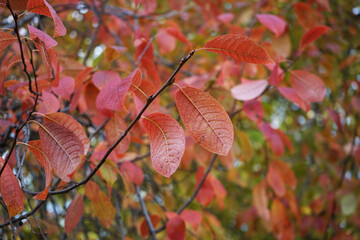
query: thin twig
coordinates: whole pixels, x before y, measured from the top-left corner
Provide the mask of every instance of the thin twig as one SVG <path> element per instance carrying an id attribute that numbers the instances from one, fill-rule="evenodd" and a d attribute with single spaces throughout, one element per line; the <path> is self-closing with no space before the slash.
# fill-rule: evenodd
<path id="1" fill-rule="evenodd" d="M 33 107 L 33 108 L 28 114 L 26 119 L 21 125 L 16 128 L 13 142 L 6 157 L 5 161 L 0 171 L 0 177 L 3 172 L 10 158 L 10 156 L 14 149 L 15 148 L 18 136 L 24 126 L 26 125 L 36 108 L 38 100 L 40 94 L 31 90 L 31 79 L 29 74 L 26 69 L 27 68 L 24 57 L 21 40 L 20 37 L 18 30 L 17 19 L 17 15 L 13 13 L 9 3 L 9 0 L 7 0 L 7 6 L 11 12 L 15 22 L 15 26 L 14 29 L 17 36 L 20 48 L 20 51 L 24 68 L 23 70 L 26 74 L 28 78 L 29 82 L 29 89 L 35 96 L 35 101 Z M 30 62 L 32 66 L 34 73 L 34 78 L 36 89 L 37 92 L 38 90 L 37 81 L 33 63 L 33 60 L 32 51 L 31 54 Z"/>
<path id="2" fill-rule="evenodd" d="M 195 190 L 189 199 L 177 210 L 177 214 L 181 214 L 192 202 L 196 197 L 198 193 L 203 185 L 213 166 L 218 155 L 216 154 L 214 154 L 206 171 L 200 181 Z M 166 226 L 165 223 L 163 226 L 155 230 L 156 232 L 157 233 L 162 231 L 165 230 Z"/>
<path id="3" fill-rule="evenodd" d="M 156 232 L 154 228 L 150 218 L 145 204 L 141 196 L 140 190 L 139 186 L 135 185 L 136 192 L 139 199 L 143 214 L 147 223 L 149 230 L 149 231 L 151 235 L 153 240 L 156 240 Z"/>
<path id="4" fill-rule="evenodd" d="M 94 46 L 97 35 L 101 26 L 102 26 L 103 20 L 102 18 L 104 14 L 105 8 L 106 5 L 108 0 L 104 0 L 101 6 L 100 12 L 95 11 L 95 6 L 92 6 L 93 9 L 94 7 L 94 13 L 97 15 L 98 19 L 98 24 L 91 38 L 91 41 L 85 56 L 83 62 L 83 63 L 86 67 L 86 63 L 89 57 Z"/>

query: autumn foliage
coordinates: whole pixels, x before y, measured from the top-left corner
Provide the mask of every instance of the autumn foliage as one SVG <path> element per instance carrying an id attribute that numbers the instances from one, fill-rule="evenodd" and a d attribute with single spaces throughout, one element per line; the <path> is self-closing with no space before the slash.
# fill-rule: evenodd
<path id="1" fill-rule="evenodd" d="M 0 235 L 11 238 L 76 239 L 273 239 L 358 239 L 360 222 L 358 201 L 360 148 L 360 85 L 358 71 L 359 26 L 347 24 L 359 17 L 360 9 L 345 1 L 311 0 L 290 2 L 282 0 L 241 1 L 205 0 L 130 0 L 89 1 L 65 0 L 0 0 L 1 29 L 0 34 L 0 192 L 1 196 Z"/>

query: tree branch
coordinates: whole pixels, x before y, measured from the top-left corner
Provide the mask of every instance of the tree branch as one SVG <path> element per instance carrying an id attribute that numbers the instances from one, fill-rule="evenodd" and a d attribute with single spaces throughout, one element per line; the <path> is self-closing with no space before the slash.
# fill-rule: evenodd
<path id="1" fill-rule="evenodd" d="M 153 240 L 156 240 L 156 232 L 154 228 L 150 218 L 145 204 L 141 196 L 140 190 L 139 186 L 135 185 L 136 192 L 139 199 L 143 214 L 147 223 L 149 230 L 149 231 L 151 235 Z"/>

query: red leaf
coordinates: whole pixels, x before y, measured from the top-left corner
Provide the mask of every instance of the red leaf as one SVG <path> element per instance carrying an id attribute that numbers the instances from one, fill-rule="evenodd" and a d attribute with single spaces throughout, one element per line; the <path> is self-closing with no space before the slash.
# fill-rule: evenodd
<path id="1" fill-rule="evenodd" d="M 34 43 L 36 47 L 39 51 L 42 58 L 47 71 L 47 78 L 53 78 L 52 70 L 51 57 L 49 52 L 47 48 L 46 47 L 45 43 L 40 39 L 36 37 L 34 40 Z"/>
<path id="2" fill-rule="evenodd" d="M 9 33 L 2 31 L 0 31 L 0 50 L 3 50 L 4 49 L 9 45 L 14 42 L 17 38 L 13 35 Z"/>
<path id="3" fill-rule="evenodd" d="M 68 236 L 78 224 L 80 221 L 84 211 L 84 204 L 83 197 L 81 194 L 77 194 L 68 207 L 66 211 L 65 220 L 65 232 L 66 232 Z"/>
<path id="4" fill-rule="evenodd" d="M 45 43 L 45 47 L 48 49 L 49 48 L 51 48 L 57 45 L 58 43 L 54 39 L 44 32 L 30 25 L 28 25 L 29 35 L 30 33 L 30 38 L 34 40 L 37 38 L 41 40 L 41 41 Z"/>
<path id="5" fill-rule="evenodd" d="M 238 61 L 242 61 L 250 63 L 261 64 L 266 64 L 273 63 L 273 61 L 268 54 L 264 48 L 254 41 L 244 36 L 233 34 L 229 34 L 225 35 L 219 36 L 210 41 L 206 43 L 202 49 L 216 53 L 223 54 L 233 58 Z"/>
<path id="6" fill-rule="evenodd" d="M 79 142 L 83 145 L 84 152 L 81 154 L 86 155 L 90 147 L 90 142 L 84 130 L 82 125 L 69 115 L 64 113 L 56 112 L 58 113 L 54 113 L 46 114 L 44 117 L 44 121 L 47 122 L 52 122 L 61 125 L 69 130 L 77 137 Z"/>
<path id="7" fill-rule="evenodd" d="M 9 1 L 10 5 L 12 10 L 26 10 L 26 8 L 28 0 L 11 0 L 13 1 Z M 5 5 L 7 1 L 7 0 L 0 0 L 0 7 L 4 7 L 5 9 Z"/>
<path id="8" fill-rule="evenodd" d="M 296 92 L 304 101 L 315 102 L 322 102 L 325 97 L 326 92 L 326 88 L 323 82 L 320 78 L 313 74 L 305 71 L 299 70 L 293 70 L 290 75 L 291 83 Z"/>
<path id="9" fill-rule="evenodd" d="M 259 128 L 269 142 L 271 148 L 275 155 L 279 156 L 284 154 L 285 150 L 285 148 L 280 136 L 277 132 L 277 131 L 272 128 L 269 123 L 262 122 L 259 126 Z"/>
<path id="10" fill-rule="evenodd" d="M 266 180 L 263 180 L 255 186 L 252 193 L 253 195 L 253 204 L 256 210 L 258 215 L 265 220 L 268 221 L 270 220 L 270 212 L 268 208 L 268 197 L 266 191 L 267 183 L 266 185 Z"/>
<path id="11" fill-rule="evenodd" d="M 176 45 L 176 41 L 174 37 L 167 33 L 166 30 L 162 29 L 160 29 L 157 34 L 156 37 L 159 47 L 159 52 L 162 54 L 167 54 L 171 52 L 175 49 Z"/>
<path id="12" fill-rule="evenodd" d="M 269 78 L 269 85 L 275 86 L 279 86 L 279 85 L 282 80 L 282 79 L 279 75 L 279 71 L 281 71 L 281 68 L 279 66 L 279 61 L 276 61 L 276 63 L 272 70 L 271 74 Z"/>
<path id="13" fill-rule="evenodd" d="M 314 26 L 319 25 L 322 21 L 321 17 L 317 12 L 310 4 L 303 2 L 298 2 L 293 5 L 297 18 L 299 24 L 305 29 L 309 29 L 313 27 Z"/>
<path id="14" fill-rule="evenodd" d="M 94 73 L 92 77 L 92 81 L 97 88 L 101 90 L 106 84 L 108 82 L 115 79 L 119 79 L 119 76 L 117 72 L 111 71 L 98 71 Z"/>
<path id="15" fill-rule="evenodd" d="M 103 88 L 101 90 L 96 99 L 96 105 L 100 112 L 107 116 L 111 116 L 112 115 L 112 111 L 117 111 L 124 110 L 126 109 L 124 105 L 124 99 L 130 87 L 131 83 L 131 79 L 128 78 L 122 79 L 118 76 L 117 77 L 107 82 Z"/>
<path id="16" fill-rule="evenodd" d="M 173 216 L 166 224 L 166 230 L 168 237 L 172 240 L 181 240 L 185 239 L 185 233 L 186 229 L 185 222 L 177 215 L 175 216 Z"/>
<path id="17" fill-rule="evenodd" d="M 59 110 L 60 106 L 59 99 L 52 94 L 45 90 L 43 90 L 41 99 L 42 101 L 39 105 L 39 109 L 37 110 L 41 113 L 47 114 L 48 113 L 56 112 Z"/>
<path id="18" fill-rule="evenodd" d="M 42 149 L 41 143 L 40 139 L 35 141 L 30 141 L 28 142 L 28 146 L 30 150 L 35 156 L 40 163 L 44 168 L 46 180 L 45 186 L 44 190 L 35 196 L 33 197 L 36 199 L 41 200 L 45 200 L 47 196 L 50 186 L 54 170 L 49 160 L 44 153 Z"/>
<path id="19" fill-rule="evenodd" d="M 195 199 L 205 207 L 211 203 L 212 201 L 216 196 L 211 182 L 208 176 L 208 178 L 205 179 L 205 181 L 201 187 Z M 204 168 L 202 167 L 198 167 L 196 174 L 196 187 L 198 186 L 201 180 L 204 175 Z"/>
<path id="20" fill-rule="evenodd" d="M 141 84 L 142 80 L 142 74 L 140 69 L 138 68 L 128 76 L 131 78 L 131 85 L 129 91 L 133 91 L 131 92 L 137 91 Z"/>
<path id="21" fill-rule="evenodd" d="M 131 182 L 139 186 L 142 184 L 144 176 L 142 169 L 133 163 L 131 162 L 123 162 L 120 167 L 120 170 L 123 175 L 128 182 Z"/>
<path id="22" fill-rule="evenodd" d="M 159 173 L 166 177 L 168 177 L 174 173 L 178 167 L 180 163 L 185 150 L 185 136 L 184 132 L 182 128 L 176 120 L 164 114 L 160 113 L 154 113 L 143 118 L 144 129 L 145 128 L 148 134 L 150 139 L 151 153 L 152 164 L 155 170 Z"/>
<path id="23" fill-rule="evenodd" d="M 65 76 L 66 77 L 64 77 L 60 79 L 58 87 L 52 87 L 53 92 L 57 95 L 63 98 L 70 100 L 71 94 L 73 93 L 75 85 L 73 78 Z"/>
<path id="24" fill-rule="evenodd" d="M 332 118 L 339 130 L 340 131 L 342 131 L 343 130 L 341 122 L 340 115 L 336 112 L 333 110 L 329 108 L 328 111 L 330 115 L 331 119 Z"/>
<path id="25" fill-rule="evenodd" d="M 319 38 L 330 29 L 329 27 L 325 26 L 316 26 L 307 31 L 302 37 L 300 43 L 299 51 L 301 52 L 311 43 L 315 41 Z"/>
<path id="26" fill-rule="evenodd" d="M 182 120 L 188 132 L 194 139 L 197 142 L 203 147 L 211 152 L 226 156 L 229 152 L 232 146 L 234 138 L 234 130 L 230 118 L 221 105 L 211 96 L 207 93 L 195 88 L 189 87 L 185 87 L 178 90 L 176 94 L 176 104 Z"/>
<path id="27" fill-rule="evenodd" d="M 272 161 L 269 166 L 268 169 L 268 171 L 266 177 L 268 183 L 271 188 L 273 189 L 277 196 L 282 197 L 285 195 L 286 190 L 284 182 L 276 166 Z"/>
<path id="28" fill-rule="evenodd" d="M 66 35 L 66 29 L 61 20 L 55 11 L 49 3 L 45 0 L 29 0 L 27 6 L 27 11 L 32 12 L 50 17 L 53 19 L 55 25 L 54 29 L 54 33 L 53 37 L 62 36 Z"/>
<path id="29" fill-rule="evenodd" d="M 143 219 L 142 223 L 141 221 L 140 229 L 140 233 L 143 238 L 147 237 L 149 234 L 149 230 L 148 225 L 146 219 Z M 155 228 L 156 226 L 159 222 L 160 221 L 160 217 L 157 215 L 151 215 L 149 216 L 152 223 Z"/>
<path id="30" fill-rule="evenodd" d="M 105 128 L 106 138 L 109 144 L 109 145 L 113 145 L 125 130 L 127 126 L 125 122 L 121 116 L 119 112 L 115 112 L 114 116 L 113 116 L 105 126 Z M 126 152 L 130 144 L 130 137 L 128 134 L 118 145 L 115 149 L 114 149 L 116 153 L 120 154 Z"/>
<path id="31" fill-rule="evenodd" d="M 310 103 L 304 100 L 298 95 L 294 89 L 286 87 L 278 87 L 279 92 L 286 98 L 295 104 L 296 104 L 303 110 L 307 112 L 310 108 Z"/>
<path id="32" fill-rule="evenodd" d="M 259 97 L 266 88 L 268 84 L 266 80 L 252 80 L 241 84 L 237 85 L 231 89 L 231 93 L 234 98 L 238 100 L 245 101 L 251 100 L 256 98 Z"/>
<path id="33" fill-rule="evenodd" d="M 5 202 L 9 216 L 9 217 L 13 217 L 20 213 L 24 210 L 24 202 L 25 198 L 17 180 L 9 166 L 10 165 L 6 165 L 4 170 L 1 176 L 0 177 L 0 192 L 4 202 Z M 0 168 L 2 168 L 5 162 L 1 156 L 0 159 Z"/>
<path id="34" fill-rule="evenodd" d="M 71 178 L 70 177 L 77 168 L 82 161 L 81 156 L 84 152 L 84 148 L 82 143 L 79 140 L 77 136 L 75 136 L 73 132 L 61 125 L 51 122 L 44 122 L 39 129 L 40 139 L 42 144 L 42 148 L 45 154 L 54 168 L 56 174 L 65 182 L 69 182 Z"/>
<path id="35" fill-rule="evenodd" d="M 197 230 L 199 225 L 200 225 L 202 218 L 202 214 L 197 211 L 185 209 L 180 215 L 181 218 L 188 223 L 193 227 L 195 231 Z"/>
<path id="36" fill-rule="evenodd" d="M 141 30 L 137 30 L 135 33 L 135 37 L 134 46 L 136 47 L 135 58 L 136 61 L 139 61 L 140 56 L 141 57 L 140 61 L 141 65 L 141 67 L 145 69 L 147 74 L 155 86 L 158 88 L 161 86 L 161 80 L 158 74 L 156 67 L 154 63 L 154 56 L 152 43 L 149 42 L 149 39 L 144 36 L 140 31 Z"/>
<path id="37" fill-rule="evenodd" d="M 192 45 L 179 29 L 178 29 L 174 27 L 168 27 L 164 29 L 166 30 L 166 32 L 172 36 L 176 38 L 180 41 L 186 44 L 190 47 L 192 47 Z"/>
<path id="38" fill-rule="evenodd" d="M 257 14 L 256 16 L 259 21 L 264 25 L 272 32 L 274 33 L 276 38 L 278 38 L 286 29 L 287 24 L 286 23 L 284 20 L 277 16 L 270 14 Z"/>
<path id="39" fill-rule="evenodd" d="M 248 118 L 257 123 L 260 123 L 262 120 L 264 116 L 264 112 L 263 107 L 260 101 L 258 100 L 252 100 L 248 101 L 245 101 L 243 105 L 243 108 L 244 112 Z"/>

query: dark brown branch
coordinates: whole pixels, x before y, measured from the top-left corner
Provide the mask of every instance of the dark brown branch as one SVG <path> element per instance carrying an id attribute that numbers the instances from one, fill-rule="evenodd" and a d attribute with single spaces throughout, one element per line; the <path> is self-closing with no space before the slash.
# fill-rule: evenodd
<path id="1" fill-rule="evenodd" d="M 7 155 L 4 163 L 0 171 L 0 177 L 3 172 L 10 158 L 10 156 L 14 149 L 15 148 L 18 136 L 24 126 L 26 125 L 32 114 L 35 111 L 37 104 L 38 99 L 40 94 L 37 93 L 32 91 L 31 84 L 31 79 L 30 75 L 27 71 L 27 67 L 25 62 L 22 44 L 18 30 L 17 20 L 17 16 L 12 10 L 9 3 L 9 0 L 7 0 L 7 6 L 11 12 L 12 15 L 14 19 L 15 25 L 14 30 L 17 36 L 19 44 L 20 50 L 23 66 L 23 70 L 27 76 L 29 81 L 29 91 L 33 93 L 35 96 L 35 100 L 33 108 L 29 114 L 28 114 L 26 119 L 21 125 L 16 128 L 15 133 L 14 139 L 12 144 Z M 35 77 L 34 79 L 36 88 L 36 92 L 38 90 L 37 85 L 36 74 L 34 70 L 33 60 L 32 53 L 31 55 L 30 62 L 32 66 L 34 73 Z"/>
<path id="2" fill-rule="evenodd" d="M 136 185 L 135 187 L 137 195 L 139 199 L 143 214 L 147 223 L 149 229 L 150 235 L 151 235 L 153 240 L 156 240 L 156 232 L 154 228 L 149 215 L 145 204 L 141 196 L 140 190 L 139 186 Z"/>

